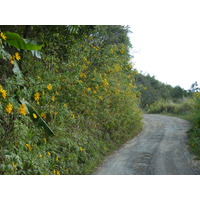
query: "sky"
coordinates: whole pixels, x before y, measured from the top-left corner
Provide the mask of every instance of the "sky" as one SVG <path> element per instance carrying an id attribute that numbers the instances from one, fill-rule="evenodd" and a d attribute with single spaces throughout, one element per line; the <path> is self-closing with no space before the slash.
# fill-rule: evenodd
<path id="1" fill-rule="evenodd" d="M 191 1 L 146 1 L 140 0 L 134 6 L 133 2 L 133 20 L 130 25 L 132 33 L 130 35 L 131 42 L 133 46 L 132 50 L 134 57 L 133 61 L 135 64 L 135 68 L 139 71 L 153 75 L 160 81 L 174 86 L 178 85 L 185 89 L 190 89 L 191 85 L 196 81 L 200 84 L 200 24 L 199 26 L 200 15 L 199 8 L 200 10 L 199 2 L 190 0 Z"/>

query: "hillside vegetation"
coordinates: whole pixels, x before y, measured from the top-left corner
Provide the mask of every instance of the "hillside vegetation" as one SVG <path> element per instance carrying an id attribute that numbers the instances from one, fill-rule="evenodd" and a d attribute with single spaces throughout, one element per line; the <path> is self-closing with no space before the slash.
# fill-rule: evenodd
<path id="1" fill-rule="evenodd" d="M 130 64 L 129 50 L 131 46 L 128 36 L 129 28 L 125 26 L 0 26 L 0 63 L 1 67 L 0 84 L 0 174 L 90 174 L 107 153 L 138 133 L 141 127 L 142 112 L 139 107 L 139 93 L 136 86 L 135 77 L 137 73 Z"/>
<path id="2" fill-rule="evenodd" d="M 200 96 L 198 90 L 194 88 L 190 92 L 183 89 L 179 86 L 173 87 L 159 81 L 147 74 L 138 73 L 130 63 L 132 57 L 129 53 L 131 45 L 128 35 L 130 27 L 124 26 L 32 26 L 0 26 L 0 65 L 1 69 L 0 78 L 0 174 L 39 174 L 59 175 L 70 174 L 91 174 L 96 168 L 105 156 L 125 142 L 140 132 L 142 125 L 142 113 L 159 113 L 164 114 L 187 115 L 192 122 L 193 127 L 189 136 L 189 142 L 191 151 L 200 157 Z"/>

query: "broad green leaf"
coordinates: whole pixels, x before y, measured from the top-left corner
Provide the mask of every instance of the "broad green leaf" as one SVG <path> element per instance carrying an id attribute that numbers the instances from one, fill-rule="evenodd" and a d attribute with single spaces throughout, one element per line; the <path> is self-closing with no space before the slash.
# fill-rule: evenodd
<path id="1" fill-rule="evenodd" d="M 18 49 L 31 50 L 41 50 L 42 46 L 43 45 L 39 45 L 34 41 L 26 40 L 21 37 L 21 36 L 16 33 L 8 32 L 5 33 L 6 38 L 5 42 L 6 42 L 12 46 L 18 48 Z"/>
<path id="2" fill-rule="evenodd" d="M 47 134 L 51 135 L 55 135 L 55 134 L 52 130 L 42 118 L 38 113 L 28 102 L 23 99 L 24 100 L 20 100 L 21 103 L 26 105 L 29 115 L 30 113 L 30 117 L 38 126 L 42 126 Z"/>

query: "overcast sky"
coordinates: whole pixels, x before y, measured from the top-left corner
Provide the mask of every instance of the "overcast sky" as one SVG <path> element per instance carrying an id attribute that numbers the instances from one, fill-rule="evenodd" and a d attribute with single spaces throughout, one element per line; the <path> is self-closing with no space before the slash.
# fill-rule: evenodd
<path id="1" fill-rule="evenodd" d="M 170 84 L 174 86 L 179 85 L 188 90 L 193 82 L 197 81 L 200 85 L 200 5 L 198 1 L 154 1 L 145 1 L 140 0 L 135 4 L 133 17 L 134 17 L 133 23 L 131 25 L 132 34 L 131 35 L 131 41 L 133 46 L 133 50 L 139 53 L 134 53 L 134 57 L 135 67 L 140 71 L 146 72 L 151 75 L 155 75 L 158 80 Z"/>

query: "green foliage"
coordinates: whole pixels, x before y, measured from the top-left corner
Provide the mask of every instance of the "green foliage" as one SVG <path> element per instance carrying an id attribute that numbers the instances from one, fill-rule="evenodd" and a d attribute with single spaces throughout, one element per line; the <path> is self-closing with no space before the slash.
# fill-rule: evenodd
<path id="1" fill-rule="evenodd" d="M 191 151 L 196 155 L 199 160 L 200 158 L 200 111 L 200 94 L 199 92 L 195 92 L 194 95 L 194 105 L 192 110 L 193 116 L 193 121 L 192 119 L 193 125 L 192 130 L 190 132 L 189 139 L 189 143 Z"/>
<path id="2" fill-rule="evenodd" d="M 186 91 L 179 86 L 173 87 L 171 85 L 165 84 L 157 80 L 154 76 L 150 76 L 149 74 L 145 75 L 144 75 L 141 73 L 139 73 L 136 77 L 136 82 L 139 90 L 141 94 L 141 105 L 140 103 L 141 108 L 147 110 L 151 104 L 156 104 L 156 102 L 161 101 L 168 101 L 173 100 L 174 102 L 178 101 L 183 98 L 191 96 L 189 92 Z"/>
<path id="3" fill-rule="evenodd" d="M 73 27 L 67 26 L 29 26 L 27 27 L 14 27 L 22 32 L 29 34 L 26 30 L 32 30 L 33 34 L 31 41 L 37 35 L 39 40 L 46 42 L 44 47 L 42 60 L 35 59 L 27 52 L 23 52 L 23 62 L 20 63 L 21 72 L 24 74 L 23 79 L 19 79 L 13 74 L 8 76 L 8 72 L 5 67 L 1 79 L 3 80 L 0 86 L 0 128 L 1 132 L 0 139 L 1 148 L 0 155 L 0 174 L 90 174 L 95 167 L 110 150 L 125 142 L 136 134 L 140 130 L 141 124 L 142 114 L 139 108 L 139 94 L 135 82 L 136 71 L 132 71 L 132 67 L 129 63 L 130 59 L 129 50 L 129 42 L 127 34 L 128 28 L 121 26 L 94 26 L 96 27 L 80 26 Z M 63 56 L 67 51 L 67 59 Z M 52 55 L 50 53 L 52 46 Z M 4 63 L 6 67 L 8 63 Z M 19 102 L 23 99 L 27 100 Z"/>

